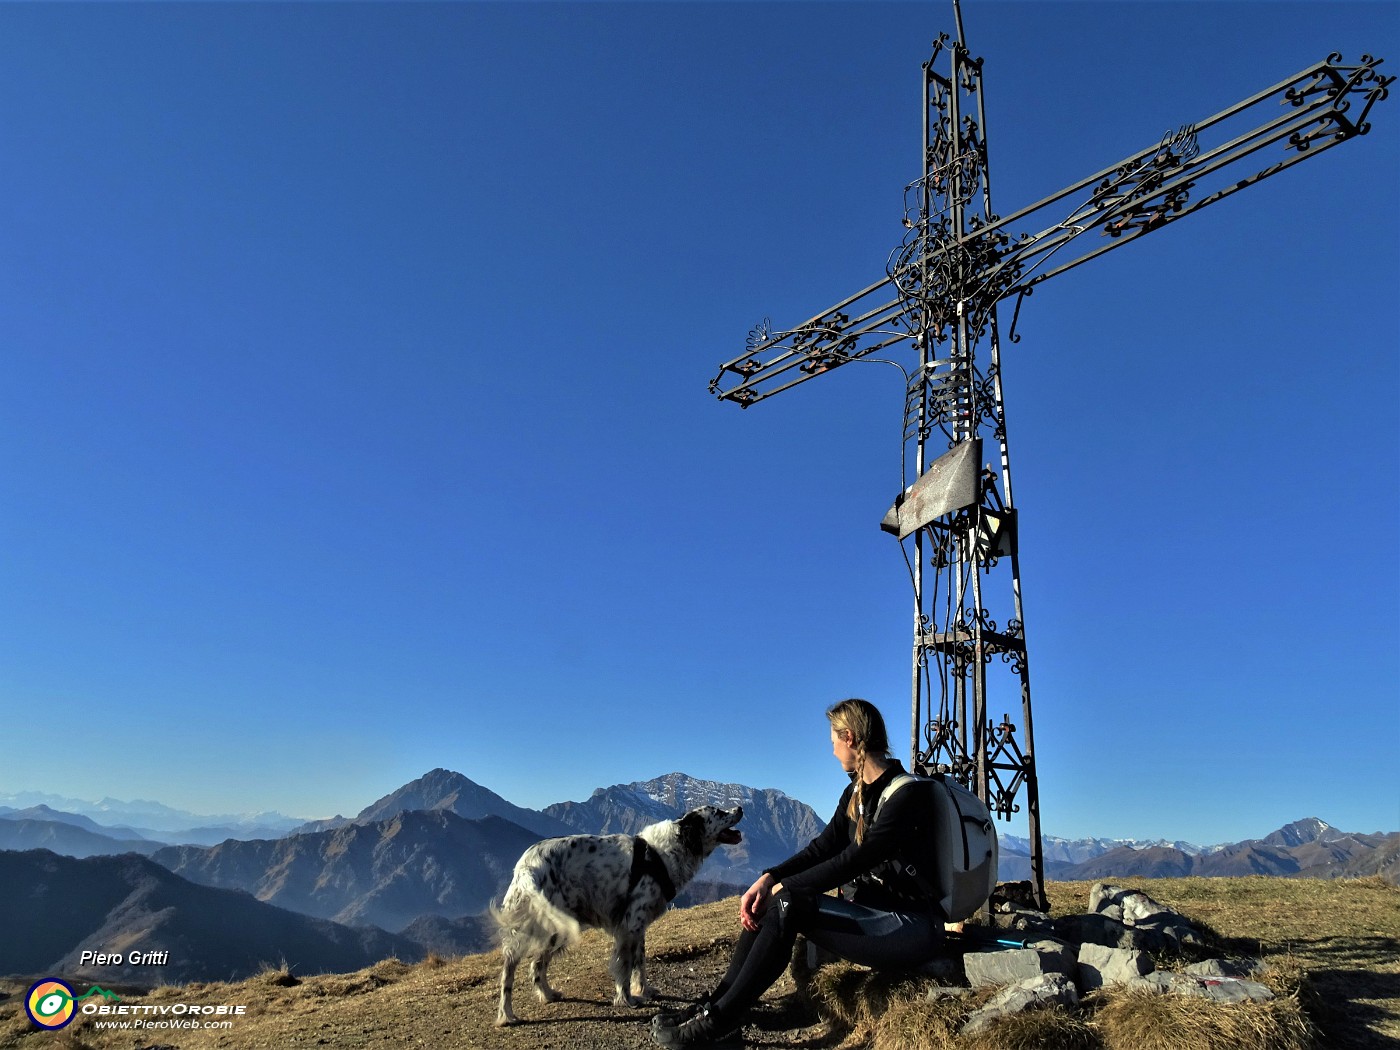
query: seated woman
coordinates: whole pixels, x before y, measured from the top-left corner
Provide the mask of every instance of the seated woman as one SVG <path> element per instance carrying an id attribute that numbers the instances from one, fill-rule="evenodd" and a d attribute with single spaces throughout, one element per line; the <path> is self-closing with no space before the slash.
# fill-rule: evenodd
<path id="1" fill-rule="evenodd" d="M 696 1048 L 734 1046 L 746 1012 L 781 975 L 788 964 L 797 934 L 841 957 L 865 965 L 892 967 L 919 965 L 937 953 L 942 942 L 944 917 L 925 887 L 904 872 L 905 866 L 934 871 L 932 813 L 920 791 L 898 791 L 891 796 L 888 809 L 874 819 L 882 792 L 904 767 L 890 756 L 884 720 L 875 705 L 861 699 L 847 699 L 828 709 L 833 755 L 851 778 L 827 827 L 804 849 L 764 872 L 741 897 L 739 920 L 743 927 L 726 974 L 712 993 L 683 1012 L 659 1014 L 652 1022 L 653 1040 L 664 1046 Z M 826 891 L 855 884 L 853 899 L 827 896 Z"/>

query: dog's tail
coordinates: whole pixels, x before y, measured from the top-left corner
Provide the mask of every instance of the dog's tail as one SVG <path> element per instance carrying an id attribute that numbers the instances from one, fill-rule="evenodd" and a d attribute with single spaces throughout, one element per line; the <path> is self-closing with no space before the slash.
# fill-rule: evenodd
<path id="1" fill-rule="evenodd" d="M 577 942 L 583 929 L 578 921 L 552 904 L 528 874 L 518 872 L 499 906 L 493 901 L 488 911 L 496 927 L 496 942 L 499 947 L 510 948 L 517 957 L 537 954 L 545 949 L 562 950 Z"/>

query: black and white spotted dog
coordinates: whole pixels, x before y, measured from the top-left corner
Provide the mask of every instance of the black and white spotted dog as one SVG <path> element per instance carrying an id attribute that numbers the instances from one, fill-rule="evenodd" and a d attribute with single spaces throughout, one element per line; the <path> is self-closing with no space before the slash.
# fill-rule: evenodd
<path id="1" fill-rule="evenodd" d="M 648 927 L 692 878 L 717 845 L 738 843 L 743 836 L 734 827 L 743 816 L 741 806 L 730 810 L 705 805 L 676 819 L 648 825 L 636 835 L 577 835 L 543 840 L 530 847 L 517 863 L 501 906 L 492 910 L 498 926 L 503 960 L 497 1025 L 515 1023 L 511 1002 L 516 965 L 529 957 L 536 995 L 546 1003 L 560 998 L 547 982 L 547 969 L 552 959 L 577 939 L 583 927 L 600 927 L 612 932 L 615 941 L 609 969 L 616 986 L 615 1005 L 639 1006 L 654 993 L 645 979 L 645 936 Z"/>

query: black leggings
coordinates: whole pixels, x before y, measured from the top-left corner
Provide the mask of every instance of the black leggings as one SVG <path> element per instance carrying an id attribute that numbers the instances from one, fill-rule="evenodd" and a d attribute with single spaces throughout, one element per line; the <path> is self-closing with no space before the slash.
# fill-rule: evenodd
<path id="1" fill-rule="evenodd" d="M 899 968 L 925 963 L 937 953 L 943 940 L 943 923 L 934 914 L 895 912 L 874 909 L 829 896 L 812 896 L 782 891 L 771 899 L 756 932 L 742 931 L 726 974 L 709 999 L 717 1012 L 732 1018 L 750 1006 L 779 978 L 789 963 L 797 934 L 804 934 L 811 942 L 847 960 L 872 967 Z"/>

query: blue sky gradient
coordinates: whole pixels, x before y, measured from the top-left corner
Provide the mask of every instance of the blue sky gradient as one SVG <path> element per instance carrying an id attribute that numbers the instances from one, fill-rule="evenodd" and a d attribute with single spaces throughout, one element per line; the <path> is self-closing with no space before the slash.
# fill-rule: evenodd
<path id="1" fill-rule="evenodd" d="M 901 383 L 893 368 L 846 368 L 746 411 L 713 400 L 705 384 L 764 315 L 791 326 L 881 277 L 919 161 L 919 70 L 952 5 L 933 3 L 45 4 L 0 6 L 0 715 L 10 730 L 0 790 L 150 799 L 204 812 L 349 813 L 433 767 L 447 766 L 531 808 L 671 771 L 783 790 L 827 814 L 841 785 L 821 711 L 845 695 L 871 697 L 900 734 L 907 725 L 910 587 L 896 543 L 877 526 L 899 486 Z M 1311 814 L 1356 832 L 1400 829 L 1400 562 L 1399 98 L 1376 105 L 1372 132 L 1042 287 L 1026 303 L 1004 364 L 1046 832 L 1234 841 Z M 994 205 L 1004 215 L 1326 57 L 1378 54 L 1400 73 L 1400 4 L 966 2 L 963 22 L 985 70 Z"/>

